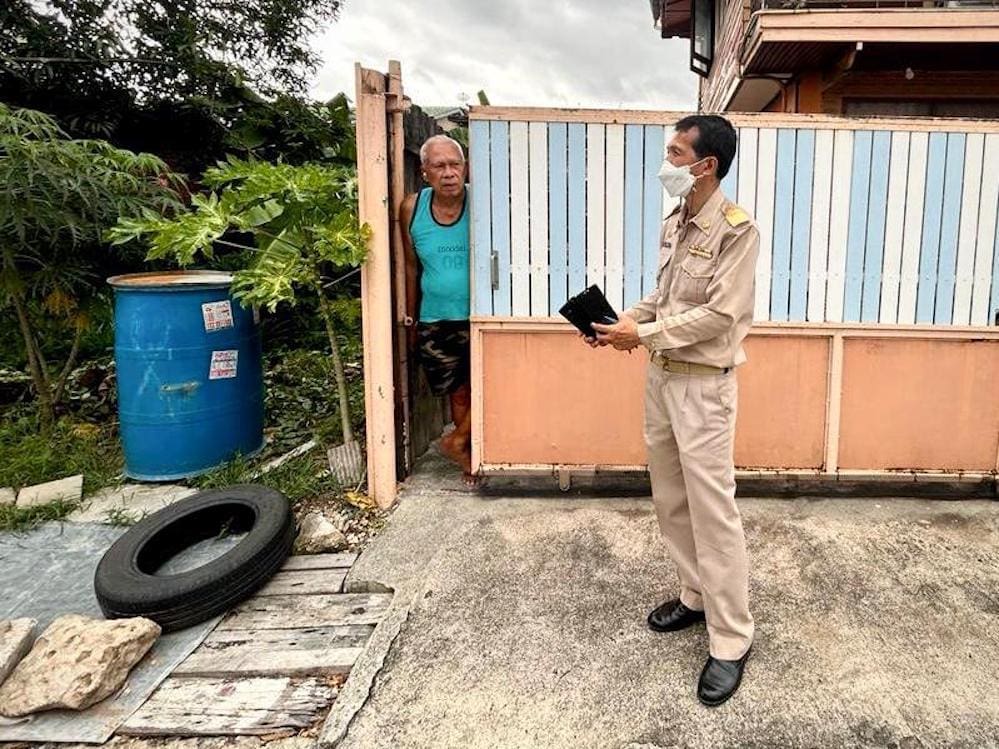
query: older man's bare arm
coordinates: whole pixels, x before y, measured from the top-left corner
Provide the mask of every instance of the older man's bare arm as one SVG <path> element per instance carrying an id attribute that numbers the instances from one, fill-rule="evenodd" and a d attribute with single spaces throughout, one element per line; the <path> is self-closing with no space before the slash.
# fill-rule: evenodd
<path id="1" fill-rule="evenodd" d="M 404 252 L 405 262 L 406 297 L 405 306 L 407 320 L 410 324 L 407 328 L 407 342 L 410 349 L 414 348 L 416 343 L 416 327 L 415 322 L 418 318 L 419 282 L 419 270 L 418 261 L 409 228 L 414 212 L 417 194 L 406 195 L 400 207 L 400 230 Z"/>

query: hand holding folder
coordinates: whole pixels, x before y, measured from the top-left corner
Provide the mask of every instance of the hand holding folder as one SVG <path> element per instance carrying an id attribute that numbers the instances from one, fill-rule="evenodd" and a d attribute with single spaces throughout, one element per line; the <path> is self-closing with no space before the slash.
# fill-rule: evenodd
<path id="1" fill-rule="evenodd" d="M 570 298 L 559 310 L 560 314 L 564 317 L 585 335 L 590 338 L 595 338 L 597 334 L 591 323 L 613 324 L 619 320 L 617 314 L 606 299 L 602 291 L 596 285 L 592 285 L 584 291 Z"/>

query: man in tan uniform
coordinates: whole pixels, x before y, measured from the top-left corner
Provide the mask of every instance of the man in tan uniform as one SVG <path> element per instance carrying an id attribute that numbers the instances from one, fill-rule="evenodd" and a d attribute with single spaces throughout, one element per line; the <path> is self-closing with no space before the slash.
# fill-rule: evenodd
<path id="1" fill-rule="evenodd" d="M 755 267 L 759 248 L 759 232 L 747 212 L 725 199 L 719 183 L 728 171 L 736 151 L 736 132 L 728 121 L 718 116 L 690 116 L 678 122 L 659 176 L 666 190 L 684 201 L 667 219 L 662 230 L 657 289 L 625 312 L 615 325 L 593 325 L 600 335 L 590 345 L 611 345 L 622 351 L 643 345 L 652 353 L 646 384 L 644 433 L 654 502 L 661 530 L 679 574 L 679 598 L 665 602 L 649 614 L 648 625 L 656 631 L 677 631 L 706 619 L 710 653 L 700 677 L 697 694 L 702 703 L 713 707 L 726 701 L 738 688 L 753 639 L 754 625 L 748 604 L 748 563 L 741 517 L 735 501 L 733 446 L 737 399 L 735 367 L 747 360 L 741 344 L 753 321 Z"/>

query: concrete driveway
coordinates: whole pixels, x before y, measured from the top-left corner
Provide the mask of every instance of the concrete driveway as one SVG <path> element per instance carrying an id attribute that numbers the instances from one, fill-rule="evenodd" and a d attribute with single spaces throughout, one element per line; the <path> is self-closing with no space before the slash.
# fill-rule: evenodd
<path id="1" fill-rule="evenodd" d="M 654 634 L 645 628 L 646 611 L 676 593 L 675 573 L 659 538 L 650 501 L 640 498 L 485 497 L 449 490 L 457 484 L 440 476 L 449 469 L 431 458 L 408 484 L 386 529 L 361 556 L 348 578 L 348 589 L 395 589 L 395 626 L 388 623 L 364 668 L 356 668 L 321 740 L 351 749 L 427 747 L 783 747 L 999 747 L 999 504 L 985 500 L 863 499 L 748 499 L 740 501 L 752 559 L 751 598 L 758 634 L 742 687 L 730 703 L 712 710 L 698 704 L 694 688 L 708 650 L 704 625 L 676 634 Z"/>

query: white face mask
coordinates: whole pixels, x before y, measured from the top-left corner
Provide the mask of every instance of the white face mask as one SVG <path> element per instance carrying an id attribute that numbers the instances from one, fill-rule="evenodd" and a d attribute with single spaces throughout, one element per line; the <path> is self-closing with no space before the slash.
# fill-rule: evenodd
<path id="1" fill-rule="evenodd" d="M 685 198 L 690 192 L 698 178 L 690 172 L 691 167 L 706 159 L 701 159 L 693 164 L 681 166 L 674 166 L 665 158 L 658 175 L 663 187 L 672 198 Z"/>

